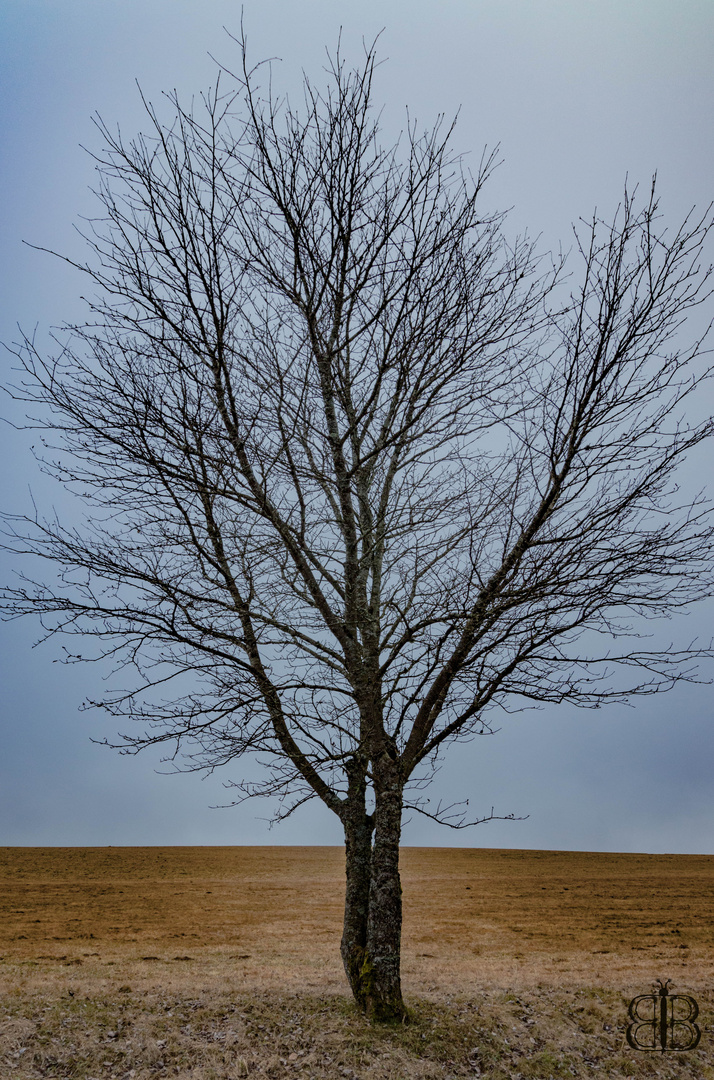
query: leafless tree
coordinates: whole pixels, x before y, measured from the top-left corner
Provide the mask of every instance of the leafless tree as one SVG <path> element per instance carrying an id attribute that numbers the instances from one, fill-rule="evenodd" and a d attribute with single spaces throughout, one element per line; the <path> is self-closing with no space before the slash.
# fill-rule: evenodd
<path id="1" fill-rule="evenodd" d="M 146 102 L 150 132 L 128 143 L 100 121 L 104 149 L 97 158 L 102 213 L 86 231 L 92 253 L 83 269 L 96 288 L 88 323 L 66 328 L 52 357 L 26 338 L 15 348 L 24 371 L 14 395 L 41 406 L 48 469 L 84 500 L 84 524 L 71 528 L 40 516 L 8 519 L 15 546 L 58 564 L 59 582 L 23 580 L 4 594 L 8 614 L 41 613 L 49 630 L 98 640 L 101 653 L 138 674 L 128 691 L 103 700 L 103 707 L 142 722 L 121 744 L 128 753 L 163 742 L 182 767 L 210 770 L 255 752 L 272 761 L 262 785 L 241 784 L 243 795 L 277 794 L 283 816 L 317 797 L 342 821 L 346 844 L 346 900 L 341 955 L 355 1000 L 375 1020 L 405 1017 L 400 982 L 401 891 L 398 866 L 403 807 L 430 812 L 413 792 L 447 742 L 487 729 L 494 709 L 568 701 L 584 707 L 662 690 L 692 675 L 692 661 L 707 649 L 654 650 L 636 632 L 643 618 L 665 616 L 707 595 L 712 582 L 712 524 L 703 499 L 678 497 L 674 474 L 688 452 L 712 433 L 712 424 L 686 423 L 682 406 L 710 372 L 696 363 L 702 340 L 681 346 L 682 322 L 709 294 L 709 271 L 699 263 L 712 216 L 689 217 L 675 233 L 661 228 L 654 191 L 641 203 L 628 193 L 610 224 L 596 218 L 578 228 L 577 275 L 566 280 L 561 262 L 539 259 L 527 238 L 508 242 L 502 217 L 482 210 L 482 188 L 495 162 L 487 154 L 473 176 L 450 149 L 452 130 L 442 125 L 421 134 L 411 122 L 398 145 L 385 149 L 371 104 L 375 49 L 355 71 L 336 54 L 324 92 L 306 80 L 299 110 L 259 86 L 264 68 L 248 69 L 244 48 L 239 72 L 222 71 L 216 87 L 188 110 L 172 95 L 168 123 Z"/>

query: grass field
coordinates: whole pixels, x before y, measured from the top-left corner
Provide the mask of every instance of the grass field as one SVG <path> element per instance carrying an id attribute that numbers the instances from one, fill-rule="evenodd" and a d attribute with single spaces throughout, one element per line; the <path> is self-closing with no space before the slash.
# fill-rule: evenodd
<path id="1" fill-rule="evenodd" d="M 0 1077 L 132 1080 L 174 1076 L 203 1080 L 229 1080 L 243 1076 L 433 1080 L 469 1076 L 511 1078 L 659 1076 L 714 1080 L 714 857 L 406 848 L 401 855 L 404 896 L 403 983 L 413 1022 L 397 1030 L 376 1031 L 351 1005 L 339 957 L 344 866 L 340 848 L 203 848 L 0 849 Z M 648 993 L 655 978 L 672 979 L 675 991 L 694 993 L 700 1004 L 701 1044 L 690 1053 L 643 1054 L 624 1044 L 627 1004 L 635 994 Z"/>

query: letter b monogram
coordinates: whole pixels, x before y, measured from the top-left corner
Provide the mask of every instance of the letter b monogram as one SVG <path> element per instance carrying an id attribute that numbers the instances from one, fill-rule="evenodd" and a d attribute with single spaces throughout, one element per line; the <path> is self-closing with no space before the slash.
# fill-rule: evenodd
<path id="1" fill-rule="evenodd" d="M 660 988 L 657 994 L 641 995 L 631 1001 L 628 1011 L 631 1021 L 626 1032 L 627 1043 L 634 1049 L 647 1052 L 660 1051 L 683 1051 L 695 1049 L 699 1042 L 702 1033 L 695 1021 L 700 1010 L 695 999 L 688 995 L 669 995 L 668 988 L 669 979 L 664 985 L 659 979 Z"/>

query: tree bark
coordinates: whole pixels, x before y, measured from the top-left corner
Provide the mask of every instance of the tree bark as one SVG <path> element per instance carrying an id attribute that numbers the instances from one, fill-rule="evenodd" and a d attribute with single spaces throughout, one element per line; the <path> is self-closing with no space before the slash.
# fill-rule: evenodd
<path id="1" fill-rule="evenodd" d="M 404 1022 L 407 1018 L 407 1012 L 402 997 L 400 971 L 401 934 L 402 922 L 402 893 L 399 871 L 399 855 L 403 799 L 401 782 L 396 765 L 390 762 L 375 769 L 375 809 L 374 813 L 375 833 L 372 853 L 366 945 L 362 970 L 362 985 L 365 998 L 365 1012 L 373 1020 L 383 1022 Z"/>
<path id="2" fill-rule="evenodd" d="M 364 771 L 356 761 L 347 766 L 349 784 L 347 804 L 343 816 L 345 836 L 346 871 L 346 887 L 343 934 L 341 944 L 341 954 L 346 975 L 356 1001 L 364 1012 L 367 1006 L 362 974 L 365 958 L 370 891 L 373 820 L 366 812 L 366 783 Z"/>
<path id="3" fill-rule="evenodd" d="M 408 1016 L 402 997 L 400 974 L 400 958 L 402 911 L 402 894 L 399 871 L 399 853 L 403 795 L 397 770 L 390 761 L 389 767 L 378 771 L 379 778 L 375 786 L 376 805 L 373 815 L 366 814 L 366 784 L 363 776 L 350 775 L 349 796 L 342 818 L 345 832 L 346 860 L 346 895 L 341 954 L 346 975 L 356 1002 L 369 1018 L 378 1022 L 403 1022 Z"/>

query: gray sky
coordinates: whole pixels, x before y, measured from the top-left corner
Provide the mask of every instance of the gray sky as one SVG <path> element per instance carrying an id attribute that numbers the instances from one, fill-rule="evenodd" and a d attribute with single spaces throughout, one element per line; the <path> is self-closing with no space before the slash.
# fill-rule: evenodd
<path id="1" fill-rule="evenodd" d="M 674 225 L 694 203 L 703 209 L 714 198 L 714 4 L 709 0 L 439 0 L 360 0 L 244 0 L 244 19 L 252 58 L 281 57 L 276 81 L 296 95 L 303 68 L 317 82 L 327 46 L 334 47 L 341 25 L 346 55 L 358 58 L 362 36 L 369 41 L 383 28 L 377 98 L 385 102 L 384 123 L 390 132 L 403 126 L 406 106 L 425 125 L 461 109 L 454 145 L 478 159 L 484 144 L 500 143 L 504 160 L 484 198 L 495 210 L 513 206 L 512 228 L 542 235 L 542 248 L 571 245 L 570 223 L 598 208 L 608 217 L 622 194 L 625 175 L 647 187 L 656 169 L 664 214 Z M 2 0 L 0 7 L 0 340 L 13 341 L 17 322 L 43 339 L 49 326 L 81 316 L 82 279 L 68 267 L 21 244 L 22 239 L 71 254 L 82 253 L 72 224 L 92 210 L 93 163 L 78 145 L 98 146 L 90 118 L 95 111 L 130 135 L 143 124 L 135 81 L 154 99 L 175 86 L 185 98 L 210 84 L 216 73 L 208 51 L 230 65 L 235 50 L 221 29 L 239 30 L 241 3 L 211 0 Z M 504 718 L 500 732 L 451 749 L 430 794 L 433 801 L 469 798 L 472 812 L 530 814 L 527 821 L 495 822 L 457 833 L 415 816 L 405 829 L 406 844 L 629 851 L 714 852 L 714 733 L 710 688 L 702 685 L 598 713 L 562 708 Z M 88 741 L 115 733 L 107 719 L 77 710 L 83 696 L 101 694 L 101 670 L 58 665 L 59 641 L 31 649 L 39 628 L 18 622 L 0 627 L 2 686 L 0 729 L 0 845 L 341 843 L 338 822 L 316 804 L 268 832 L 269 806 L 257 801 L 229 811 L 209 808 L 230 798 L 218 777 L 160 777 L 158 754 L 125 759 Z M 5 509 L 28 510 L 30 487 L 39 504 L 63 506 L 63 497 L 36 470 L 25 436 L 1 426 Z M 667 627 L 667 639 L 711 635 L 712 604 Z M 710 450 L 686 479 L 693 484 L 712 466 Z"/>

